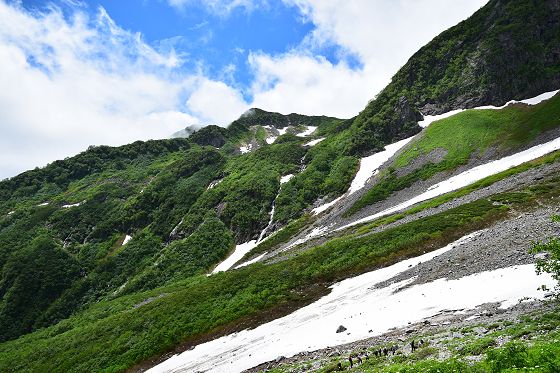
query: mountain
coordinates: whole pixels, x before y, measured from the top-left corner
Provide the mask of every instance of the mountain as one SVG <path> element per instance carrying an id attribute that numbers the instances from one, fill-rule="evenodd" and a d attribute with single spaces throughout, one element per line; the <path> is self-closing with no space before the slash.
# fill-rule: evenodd
<path id="1" fill-rule="evenodd" d="M 397 72 L 388 86 L 378 94 L 356 118 L 352 125 L 352 134 L 346 149 L 351 154 L 364 154 L 372 148 L 372 144 L 383 144 L 410 136 L 420 131 L 416 124 L 423 114 L 439 114 L 456 109 L 488 105 L 501 105 L 510 100 L 526 98 L 557 89 L 560 84 L 560 36 L 558 32 L 560 19 L 560 6 L 557 0 L 492 0 L 471 17 L 439 35 L 413 55 L 407 63 Z"/>
<path id="2" fill-rule="evenodd" d="M 184 352 L 157 369 L 241 371 L 266 362 L 261 368 L 287 372 L 304 364 L 326 371 L 336 370 L 339 356 L 323 347 L 369 338 L 369 330 L 383 336 L 363 343 L 371 350 L 386 347 L 399 335 L 402 353 L 389 360 L 371 360 L 371 369 L 403 370 L 398 364 L 409 364 L 411 371 L 427 371 L 438 350 L 407 351 L 410 342 L 430 334 L 435 346 L 462 357 L 437 364 L 436 369 L 495 371 L 512 367 L 507 357 L 524 350 L 514 357 L 530 367 L 556 361 L 554 306 L 533 302 L 502 308 L 488 304 L 505 299 L 512 302 L 541 294 L 535 290 L 552 279 L 535 276 L 535 257 L 527 253 L 533 242 L 550 240 L 559 235 L 557 211 L 560 186 L 560 78 L 560 3 L 556 0 L 492 0 L 471 17 L 441 34 L 421 49 L 394 76 L 391 83 L 353 119 L 275 113 L 253 108 L 226 127 L 185 128 L 188 137 L 135 143 L 117 148 L 102 146 L 0 182 L 0 371 L 111 371 L 144 370 L 179 352 Z M 473 322 L 499 323 L 500 336 L 486 335 L 482 348 L 462 339 L 460 350 L 436 338 L 460 327 L 465 335 L 474 329 Z M 477 355 L 509 338 L 519 340 L 478 359 Z M 454 295 L 438 296 L 427 291 L 456 288 Z M 541 312 L 543 320 L 528 322 L 528 312 Z M 340 346 L 346 359 L 360 347 Z M 290 360 L 280 356 L 316 349 L 316 354 L 303 353 Z M 528 345 L 523 335 L 529 335 L 537 342 Z M 415 299 L 402 311 L 404 299 Z M 424 303 L 427 294 L 432 294 L 431 303 Z M 195 347 L 209 340 L 207 348 Z"/>

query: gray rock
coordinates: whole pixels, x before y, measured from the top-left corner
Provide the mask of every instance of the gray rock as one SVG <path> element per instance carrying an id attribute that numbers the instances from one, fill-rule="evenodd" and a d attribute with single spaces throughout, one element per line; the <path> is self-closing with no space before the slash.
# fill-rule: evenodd
<path id="1" fill-rule="evenodd" d="M 340 333 L 345 331 L 348 329 L 342 325 L 341 325 L 337 328 L 336 333 Z"/>

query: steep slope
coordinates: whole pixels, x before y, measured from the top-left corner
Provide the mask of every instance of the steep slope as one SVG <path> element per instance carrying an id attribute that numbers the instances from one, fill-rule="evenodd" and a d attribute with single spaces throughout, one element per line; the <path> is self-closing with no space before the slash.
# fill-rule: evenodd
<path id="1" fill-rule="evenodd" d="M 558 151 L 408 209 L 362 225 L 332 232 L 329 219 L 337 219 L 339 226 L 380 211 L 383 203 L 393 205 L 417 195 L 426 188 L 483 162 L 507 156 L 557 137 L 559 96 L 534 107 L 517 105 L 496 111 L 465 112 L 430 126 L 397 153 L 383 165 L 376 166 L 380 174 L 354 185 L 352 197 L 323 209 L 318 217 L 311 210 L 347 192 L 359 167 L 359 156 L 382 150 L 383 146 L 419 133 L 422 115 L 481 104 L 499 104 L 514 98 L 526 98 L 558 87 L 558 1 L 492 1 L 468 20 L 440 35 L 415 55 L 394 78 L 392 83 L 357 117 L 349 120 L 270 113 L 254 108 L 226 128 L 208 126 L 183 139 L 138 143 L 119 148 L 95 147 L 79 155 L 0 183 L 0 370 L 121 371 L 165 353 L 271 320 L 319 299 L 335 282 L 440 248 L 469 233 L 512 219 L 517 212 L 556 208 L 559 189 L 558 171 L 560 155 Z M 272 234 L 244 258 L 265 260 L 239 269 L 207 276 L 212 269 L 227 258 L 236 247 Z M 290 240 L 305 239 L 318 229 L 319 239 L 285 247 Z M 503 66 L 516 55 L 520 62 Z M 348 208 L 348 221 L 339 221 Z"/>
<path id="2" fill-rule="evenodd" d="M 556 0 L 492 0 L 471 17 L 441 34 L 417 52 L 393 78 L 391 83 L 357 116 L 352 125 L 352 133 L 347 146 L 347 151 L 352 154 L 363 154 L 382 145 L 411 136 L 420 130 L 416 125 L 422 114 L 438 114 L 455 109 L 487 105 L 501 105 L 510 100 L 528 98 L 560 87 L 560 3 Z"/>

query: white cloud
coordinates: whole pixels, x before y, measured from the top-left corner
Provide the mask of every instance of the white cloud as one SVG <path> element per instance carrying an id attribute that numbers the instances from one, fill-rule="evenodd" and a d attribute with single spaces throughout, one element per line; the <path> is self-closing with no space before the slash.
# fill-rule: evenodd
<path id="1" fill-rule="evenodd" d="M 452 5 L 446 0 L 335 0 L 331 1 L 315 0 L 283 0 L 286 4 L 296 6 L 306 20 L 314 24 L 315 28 L 298 47 L 288 53 L 279 55 L 251 54 L 250 61 L 256 76 L 254 87 L 254 105 L 286 113 L 295 111 L 305 114 L 327 114 L 347 117 L 355 115 L 384 87 L 389 83 L 391 78 L 413 53 L 441 32 L 468 17 L 489 0 L 455 0 Z M 333 63 L 317 56 L 325 46 L 338 46 L 341 54 L 355 55 L 362 65 L 358 68 L 348 66 L 345 62 Z"/>
<path id="2" fill-rule="evenodd" d="M 215 124 L 224 126 L 236 119 L 249 108 L 248 105 L 238 91 L 222 82 L 218 81 L 213 81 L 206 78 L 200 78 L 196 88 L 187 101 L 187 106 L 191 112 L 201 119 L 206 124 Z"/>
<path id="3" fill-rule="evenodd" d="M 192 88 L 193 78 L 174 76 L 173 69 L 181 64 L 173 51 L 162 55 L 143 42 L 139 34 L 132 34 L 118 28 L 102 8 L 93 21 L 78 11 L 70 22 L 56 8 L 44 14 L 29 13 L 19 7 L 0 3 L 0 84 L 3 88 L 0 93 L 0 178 L 74 154 L 93 144 L 120 145 L 140 139 L 164 138 L 189 124 L 198 123 L 198 119 L 177 109 Z"/>
<path id="4" fill-rule="evenodd" d="M 227 65 L 216 78 L 205 76 L 204 61 L 200 61 L 197 71 L 191 75 L 182 68 L 182 59 L 189 51 L 175 52 L 171 41 L 158 51 L 143 41 L 141 35 L 121 29 L 101 7 L 93 19 L 84 12 L 78 0 L 67 0 L 77 8 L 72 19 L 65 19 L 60 10 L 55 7 L 45 13 L 31 13 L 16 5 L 9 5 L 0 0 L 0 97 L 0 179 L 74 154 L 93 144 L 119 145 L 140 139 L 163 138 L 189 125 L 219 124 L 226 125 L 251 106 L 284 113 L 323 114 L 344 117 L 356 115 L 375 94 L 387 84 L 390 78 L 412 53 L 440 32 L 470 15 L 488 0 L 455 0 L 451 6 L 446 0 L 389 0 L 322 1 L 318 0 L 283 0 L 295 8 L 316 27 L 295 49 L 274 55 L 247 50 L 249 66 L 254 78 L 245 92 L 253 98 L 246 102 L 234 79 L 235 65 Z M 195 2 L 220 15 L 226 15 L 238 7 L 250 11 L 259 6 L 267 6 L 267 0 L 167 0 L 178 9 Z M 321 56 L 322 47 L 336 45 L 340 53 L 356 56 L 361 66 L 349 66 L 344 60 L 334 63 Z"/>
<path id="5" fill-rule="evenodd" d="M 251 54 L 249 60 L 256 77 L 252 89 L 254 97 L 252 106 L 285 113 L 295 112 L 309 114 L 318 114 L 342 117 L 351 117 L 364 107 L 371 95 L 372 77 L 363 70 L 353 70 L 344 63 L 333 64 L 324 58 L 311 56 L 294 52 L 278 56 L 271 56 L 263 54 Z"/>

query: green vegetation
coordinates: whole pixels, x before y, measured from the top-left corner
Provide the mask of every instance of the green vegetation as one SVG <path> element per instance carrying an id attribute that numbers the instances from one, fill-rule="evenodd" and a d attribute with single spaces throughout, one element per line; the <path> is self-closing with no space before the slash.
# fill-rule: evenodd
<path id="1" fill-rule="evenodd" d="M 365 194 L 345 213 L 348 217 L 364 207 L 387 198 L 394 192 L 408 187 L 418 180 L 427 180 L 438 172 L 451 171 L 462 165 L 466 164 L 474 156 L 480 156 L 491 147 L 497 148 L 498 154 L 517 149 L 533 140 L 538 134 L 554 128 L 560 125 L 560 94 L 551 99 L 533 107 L 521 105 L 515 105 L 499 110 L 469 110 L 434 123 L 428 127 L 419 139 L 409 144 L 380 181 Z M 436 164 L 428 163 L 402 176 L 398 176 L 396 170 L 410 164 L 413 160 L 438 149 L 444 149 L 446 153 L 442 161 Z"/>
<path id="2" fill-rule="evenodd" d="M 199 276 L 147 292 L 121 296 L 111 300 L 104 300 L 57 324 L 0 345 L 0 370 L 11 369 L 38 369 L 75 371 L 98 370 L 117 371 L 164 351 L 185 340 L 226 325 L 247 315 L 258 315 L 272 307 L 298 302 L 307 302 L 304 292 L 294 292 L 295 289 L 312 288 L 314 284 L 329 283 L 429 249 L 459 237 L 471 230 L 477 229 L 505 213 L 509 208 L 504 205 L 495 205 L 489 200 L 481 200 L 441 214 L 417 221 L 380 233 L 356 239 L 336 239 L 292 259 L 272 265 L 257 264 L 237 271 L 222 273 L 210 277 Z M 133 307 L 150 298 L 150 303 Z"/>

